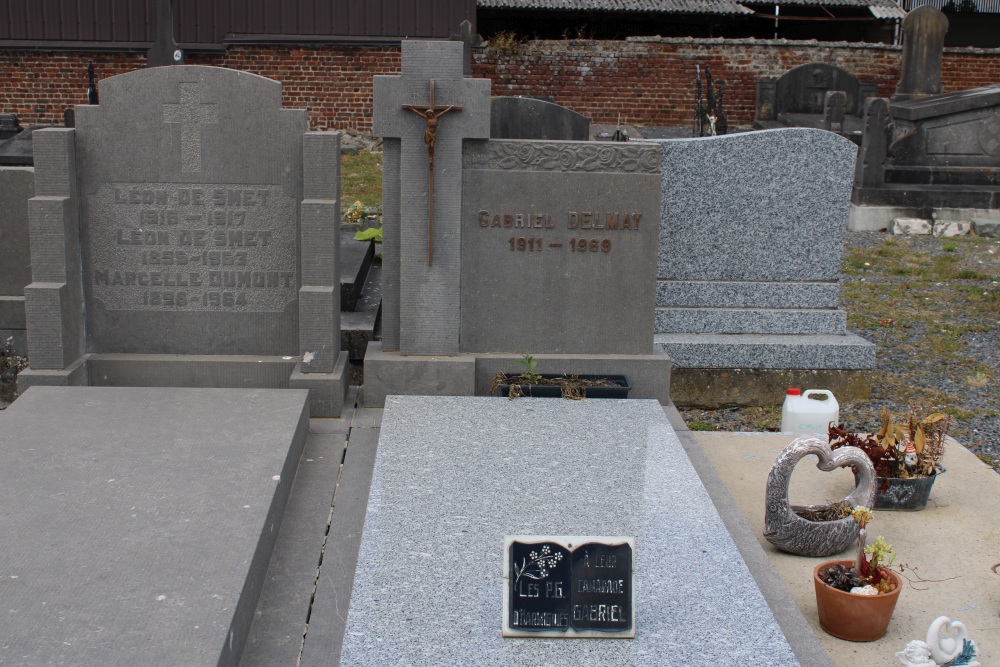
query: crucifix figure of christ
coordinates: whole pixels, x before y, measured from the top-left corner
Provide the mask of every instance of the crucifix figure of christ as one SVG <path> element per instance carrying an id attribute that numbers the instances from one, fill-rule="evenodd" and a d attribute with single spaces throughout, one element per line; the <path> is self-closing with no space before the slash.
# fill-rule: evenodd
<path id="1" fill-rule="evenodd" d="M 438 123 L 439 119 L 448 112 L 462 110 L 462 105 L 435 105 L 435 82 L 432 78 L 429 82 L 429 103 L 425 105 L 403 104 L 402 108 L 413 112 L 426 121 L 426 128 L 424 134 L 424 142 L 427 146 L 429 167 L 428 186 L 428 266 L 433 265 L 433 239 L 432 235 L 433 225 L 434 177 L 434 154 Z"/>

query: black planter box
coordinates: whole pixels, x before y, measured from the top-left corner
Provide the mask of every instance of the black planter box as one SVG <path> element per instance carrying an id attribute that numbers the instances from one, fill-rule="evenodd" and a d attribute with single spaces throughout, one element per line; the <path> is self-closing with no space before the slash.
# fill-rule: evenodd
<path id="1" fill-rule="evenodd" d="M 552 379 L 568 377 L 584 380 L 605 379 L 617 384 L 619 386 L 587 386 L 585 388 L 585 398 L 603 398 L 622 399 L 627 398 L 631 387 L 627 377 L 623 375 L 580 375 L 568 376 L 556 374 L 540 374 L 543 379 Z M 527 397 L 561 397 L 562 387 L 558 385 L 513 383 L 520 385 L 523 395 Z M 498 396 L 508 397 L 511 383 L 498 385 Z M 510 379 L 516 378 L 517 374 L 512 376 L 508 375 Z"/>
<path id="2" fill-rule="evenodd" d="M 900 510 L 913 511 L 925 509 L 934 482 L 939 475 L 945 472 L 945 468 L 939 466 L 934 474 L 926 477 L 902 478 L 876 478 L 876 486 L 877 490 L 874 510 Z"/>

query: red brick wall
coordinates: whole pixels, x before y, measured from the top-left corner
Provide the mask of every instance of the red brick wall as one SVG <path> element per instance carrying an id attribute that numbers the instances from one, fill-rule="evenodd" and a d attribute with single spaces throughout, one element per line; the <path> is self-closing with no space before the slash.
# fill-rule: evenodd
<path id="1" fill-rule="evenodd" d="M 754 116 L 755 78 L 780 74 L 793 66 L 817 60 L 841 66 L 862 79 L 878 81 L 880 95 L 891 95 L 898 77 L 900 48 L 878 44 L 671 38 L 637 38 L 626 41 L 531 41 L 520 44 L 514 52 L 483 51 L 476 54 L 473 75 L 492 79 L 494 95 L 547 95 L 600 123 L 625 122 L 638 125 L 687 125 L 693 118 L 695 65 L 709 65 L 715 79 L 727 81 L 724 103 L 731 125 L 748 125 Z M 391 47 L 340 47 L 232 46 L 223 54 L 193 54 L 188 63 L 222 66 L 256 73 L 283 82 L 284 105 L 308 109 L 312 129 L 371 129 L 373 74 L 399 74 L 399 49 Z M 0 85 L 0 106 L 4 112 L 17 114 L 22 125 L 61 123 L 63 109 L 86 102 L 86 62 L 93 60 L 99 80 L 144 66 L 145 55 L 136 53 L 0 51 L 0 68 L 6 81 Z M 1000 83 L 1000 49 L 946 49 L 943 68 L 944 92 Z"/>

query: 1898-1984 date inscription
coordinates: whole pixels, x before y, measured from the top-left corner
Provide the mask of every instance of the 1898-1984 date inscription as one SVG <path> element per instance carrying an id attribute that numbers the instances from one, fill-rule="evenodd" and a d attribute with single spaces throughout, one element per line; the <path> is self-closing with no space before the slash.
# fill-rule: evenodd
<path id="1" fill-rule="evenodd" d="M 281 312 L 297 296 L 295 203 L 276 185 L 105 184 L 88 198 L 91 265 L 87 289 L 110 310 L 219 310 Z"/>

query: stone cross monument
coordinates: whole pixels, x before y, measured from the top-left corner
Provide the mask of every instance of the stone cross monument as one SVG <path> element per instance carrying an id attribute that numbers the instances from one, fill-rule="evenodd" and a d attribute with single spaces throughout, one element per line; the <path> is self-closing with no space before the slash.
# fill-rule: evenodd
<path id="1" fill-rule="evenodd" d="M 402 76 L 375 76 L 373 133 L 384 138 L 383 196 L 384 244 L 386 263 L 383 268 L 383 349 L 407 355 L 455 355 L 459 353 L 460 266 L 461 240 L 462 147 L 464 139 L 489 139 L 490 81 L 464 77 L 462 62 L 464 46 L 462 42 L 402 42 Z"/>

